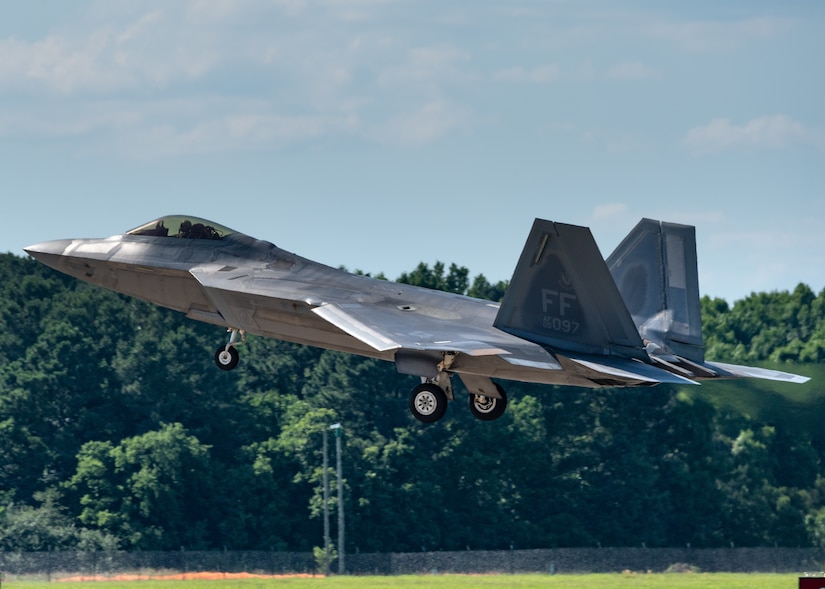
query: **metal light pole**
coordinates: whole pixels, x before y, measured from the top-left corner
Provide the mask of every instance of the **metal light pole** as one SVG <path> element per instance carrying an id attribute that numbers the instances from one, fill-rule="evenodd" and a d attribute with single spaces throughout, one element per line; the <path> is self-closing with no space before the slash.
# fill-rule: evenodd
<path id="1" fill-rule="evenodd" d="M 330 571 L 330 542 L 329 499 L 328 453 L 328 437 L 326 427 L 323 430 L 323 502 L 324 524 L 324 575 L 328 578 Z"/>
<path id="2" fill-rule="evenodd" d="M 335 430 L 336 442 L 336 472 L 337 478 L 338 508 L 338 574 L 344 574 L 345 570 L 345 525 L 343 495 L 342 458 L 342 445 L 343 428 L 339 422 L 330 426 L 330 429 Z"/>

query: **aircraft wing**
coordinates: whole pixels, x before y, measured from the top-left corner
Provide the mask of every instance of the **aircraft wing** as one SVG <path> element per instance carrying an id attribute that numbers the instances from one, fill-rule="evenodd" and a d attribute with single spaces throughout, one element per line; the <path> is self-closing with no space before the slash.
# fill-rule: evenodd
<path id="1" fill-rule="evenodd" d="M 404 311 L 400 314 L 393 308 L 359 305 L 326 303 L 312 309 L 313 312 L 354 337 L 378 350 L 397 349 L 428 351 L 452 351 L 474 356 L 499 355 L 512 364 L 537 368 L 560 370 L 560 366 L 552 356 L 540 346 L 502 332 L 491 327 L 487 329 L 470 325 L 464 325 L 460 322 L 430 317 L 414 311 Z"/>
<path id="2" fill-rule="evenodd" d="M 376 290 L 355 296 L 353 292 L 332 286 L 292 280 L 283 271 L 264 269 L 224 269 L 218 266 L 203 266 L 190 271 L 204 289 L 207 295 L 226 321 L 233 325 L 244 325 L 248 319 L 241 315 L 250 313 L 250 307 L 265 308 L 272 299 L 283 299 L 304 305 L 316 316 L 379 352 L 403 349 L 418 351 L 449 351 L 475 356 L 500 356 L 511 365 L 550 370 L 562 370 L 561 366 L 549 352 L 539 345 L 478 322 L 458 309 L 446 308 L 451 296 L 433 291 L 432 297 L 444 297 L 445 307 L 412 302 L 400 306 L 397 300 L 388 299 L 387 294 Z M 394 290 L 393 283 L 378 284 L 388 291 Z"/>

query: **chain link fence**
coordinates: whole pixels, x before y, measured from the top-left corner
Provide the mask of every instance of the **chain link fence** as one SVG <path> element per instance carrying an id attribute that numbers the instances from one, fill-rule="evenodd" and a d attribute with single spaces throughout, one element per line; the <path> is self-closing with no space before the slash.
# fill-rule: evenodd
<path id="1" fill-rule="evenodd" d="M 559 549 L 490 551 L 399 553 L 356 555 L 347 555 L 347 571 L 354 574 L 387 574 L 456 573 L 464 574 L 483 573 L 599 573 L 620 572 L 624 570 L 662 572 L 670 570 L 699 570 L 705 572 L 817 572 L 825 569 L 825 551 L 818 549 L 777 548 L 684 549 L 662 548 L 561 548 Z"/>
<path id="2" fill-rule="evenodd" d="M 724 549 L 658 548 L 561 548 L 537 550 L 474 551 L 399 553 L 346 554 L 346 573 L 362 575 L 526 573 L 594 573 L 636 571 L 698 570 L 704 572 L 748 572 L 815 573 L 825 570 L 825 550 L 810 548 L 728 548 Z M 182 551 L 171 552 L 0 552 L 0 570 L 7 580 L 30 577 L 52 579 L 76 575 L 105 577 L 123 574 L 159 574 L 209 572 L 279 575 L 298 574 L 321 574 L 322 566 L 311 553 L 252 551 Z"/>

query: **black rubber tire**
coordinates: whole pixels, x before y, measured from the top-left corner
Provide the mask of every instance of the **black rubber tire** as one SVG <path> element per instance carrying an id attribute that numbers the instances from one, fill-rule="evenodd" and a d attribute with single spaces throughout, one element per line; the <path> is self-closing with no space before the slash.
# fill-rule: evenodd
<path id="1" fill-rule="evenodd" d="M 471 411 L 476 418 L 485 421 L 492 421 L 497 419 L 503 415 L 507 406 L 507 397 L 503 388 L 496 383 L 496 388 L 501 398 L 488 397 L 472 394 L 469 395 L 469 406 Z"/>
<path id="2" fill-rule="evenodd" d="M 234 369 L 238 365 L 240 358 L 237 349 L 233 346 L 223 346 L 219 347 L 215 354 L 215 364 L 221 369 L 227 371 Z"/>
<path id="3" fill-rule="evenodd" d="M 410 410 L 414 417 L 420 421 L 427 423 L 432 423 L 441 419 L 446 412 L 448 401 L 447 397 L 443 389 L 436 385 L 431 383 L 423 383 L 414 388 L 410 396 Z"/>

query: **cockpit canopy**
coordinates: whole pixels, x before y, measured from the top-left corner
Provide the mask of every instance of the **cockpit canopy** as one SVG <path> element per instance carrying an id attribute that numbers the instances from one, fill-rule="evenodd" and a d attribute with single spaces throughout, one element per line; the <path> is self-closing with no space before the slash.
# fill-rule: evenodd
<path id="1" fill-rule="evenodd" d="M 218 240 L 237 232 L 224 226 L 196 217 L 184 215 L 170 215 L 155 220 L 125 232 L 129 235 L 156 236 L 190 239 L 199 239 Z"/>

